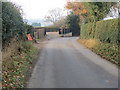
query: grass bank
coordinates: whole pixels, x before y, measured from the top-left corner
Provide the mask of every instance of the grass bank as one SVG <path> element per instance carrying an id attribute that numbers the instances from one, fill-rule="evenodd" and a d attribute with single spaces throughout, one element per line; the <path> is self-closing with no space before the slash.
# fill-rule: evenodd
<path id="1" fill-rule="evenodd" d="M 24 88 L 25 86 L 26 79 L 29 68 L 30 69 L 33 62 L 36 59 L 38 51 L 33 45 L 33 42 L 27 41 L 23 42 L 12 40 L 10 44 L 7 46 L 8 47 L 4 49 L 2 54 L 3 54 L 2 72 L 2 86 L 3 90 L 5 88 Z"/>
<path id="2" fill-rule="evenodd" d="M 120 65 L 120 60 L 119 56 L 118 45 L 114 44 L 116 45 L 108 43 L 103 43 L 98 40 L 94 39 L 79 39 L 78 42 L 79 42 L 84 45 L 84 46 L 88 48 L 94 52 L 99 55 L 103 58 L 112 62 L 118 65 Z"/>

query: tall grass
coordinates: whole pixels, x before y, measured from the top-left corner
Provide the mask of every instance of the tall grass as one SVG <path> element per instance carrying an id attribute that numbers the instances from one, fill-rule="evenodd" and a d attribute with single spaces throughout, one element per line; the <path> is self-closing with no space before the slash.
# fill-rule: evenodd
<path id="1" fill-rule="evenodd" d="M 26 74 L 31 65 L 33 61 L 36 57 L 37 53 L 37 49 L 34 47 L 32 42 L 26 41 L 24 42 L 20 41 L 22 42 L 15 41 L 11 41 L 11 42 L 8 47 L 7 46 L 5 50 L 3 50 L 3 63 L 2 70 L 3 68 L 2 73 L 2 87 L 5 88 L 23 88 L 25 83 Z"/>

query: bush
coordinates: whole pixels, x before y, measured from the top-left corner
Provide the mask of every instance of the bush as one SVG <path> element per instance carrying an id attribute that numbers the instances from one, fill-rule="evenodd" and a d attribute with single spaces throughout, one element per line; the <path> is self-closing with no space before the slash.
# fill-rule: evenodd
<path id="1" fill-rule="evenodd" d="M 120 18 L 118 19 L 105 20 L 96 22 L 96 24 L 91 23 L 85 24 L 81 26 L 81 33 L 80 37 L 81 41 L 79 41 L 83 44 L 88 48 L 89 48 L 102 57 L 113 62 L 118 64 L 119 65 L 120 65 L 119 50 L 118 52 L 120 41 L 119 25 L 117 24 L 120 24 L 118 21 L 120 21 Z"/>
<path id="2" fill-rule="evenodd" d="M 109 43 L 102 43 L 100 42 L 96 44 L 94 45 L 96 46 L 92 47 L 92 50 L 102 57 L 106 59 L 116 63 L 116 62 L 120 64 L 120 59 L 117 57 L 119 56 L 118 53 L 118 46 L 117 45 L 113 45 Z"/>
<path id="3" fill-rule="evenodd" d="M 48 32 L 57 32 L 59 29 L 60 28 L 54 27 L 44 27 L 45 31 Z"/>
<path id="4" fill-rule="evenodd" d="M 31 65 L 34 61 L 34 60 L 37 56 L 37 52 L 38 52 L 36 48 L 34 47 L 32 42 L 27 41 L 23 42 L 12 41 L 10 45 L 10 46 L 7 47 L 5 51 L 3 51 L 3 58 L 2 69 L 3 67 L 2 74 L 2 86 L 3 90 L 5 88 L 21 88 L 25 87 L 25 85 L 26 81 L 25 81 L 27 76 L 25 75 L 27 74 L 29 69 L 30 69 Z"/>
<path id="5" fill-rule="evenodd" d="M 94 28 L 95 24 L 91 23 L 87 23 L 89 24 L 83 24 L 81 27 L 80 37 L 81 39 L 85 39 L 94 38 L 94 31 L 95 29 Z"/>
<path id="6" fill-rule="evenodd" d="M 3 24 L 2 35 L 3 43 L 11 40 L 9 39 L 15 37 L 16 37 L 16 38 L 21 36 L 22 38 L 24 35 L 25 31 L 23 25 L 24 24 L 23 21 L 19 8 L 10 2 L 3 2 L 2 5 L 2 16 Z"/>
<path id="7" fill-rule="evenodd" d="M 26 34 L 29 33 L 30 33 L 32 37 L 34 33 L 32 29 L 32 26 L 28 25 L 23 22 L 23 20 L 22 16 L 20 12 L 20 8 L 10 2 L 3 2 L 2 5 L 2 20 L 0 16 L 0 25 L 2 21 L 3 23 L 2 22 L 3 29 L 1 26 L 2 30 L 2 45 L 3 43 L 2 52 L 2 60 L 3 58 L 2 67 L 2 88 L 22 88 L 24 87 L 26 75 L 27 71 L 33 62 L 33 61 L 36 57 L 37 53 L 37 49 L 34 47 L 32 42 L 26 41 Z M 1 32 L 0 34 L 1 36 Z"/>
<path id="8" fill-rule="evenodd" d="M 103 21 L 99 21 L 96 23 L 96 27 L 95 38 L 100 40 L 101 42 L 105 42 L 113 44 L 117 44 L 118 42 L 118 38 L 119 40 L 118 35 L 118 28 L 119 30 L 118 25 L 118 19 L 112 19 L 110 20 Z"/>
<path id="9" fill-rule="evenodd" d="M 20 7 L 19 7 L 14 4 L 10 2 L 2 2 L 2 27 L 3 25 L 2 32 L 2 42 L 3 46 L 4 46 L 10 42 L 12 38 L 16 38 L 17 40 L 22 39 L 22 40 L 26 40 L 26 34 L 29 33 L 33 36 L 33 32 L 34 33 L 32 29 L 32 26 L 25 24 L 23 20 L 22 15 L 20 11 L 21 11 Z M 0 22 L 1 24 L 1 20 L 0 18 Z"/>
<path id="10" fill-rule="evenodd" d="M 113 62 L 119 65 L 120 65 L 120 60 L 118 56 L 119 56 L 118 49 L 118 45 L 114 45 L 109 43 L 103 43 L 95 39 L 83 39 L 78 41 L 80 42 L 80 43 L 84 45 L 86 45 L 84 46 L 90 49 L 94 52 L 99 55 L 103 58 Z"/>
<path id="11" fill-rule="evenodd" d="M 81 31 L 80 38 L 83 39 L 89 39 L 93 38 L 98 39 L 102 42 L 104 42 L 114 44 L 118 44 L 119 40 L 120 42 L 120 38 L 118 38 L 119 29 L 118 31 L 119 27 L 118 28 L 119 24 L 118 26 L 118 20 L 120 20 L 120 19 L 112 19 L 110 20 L 105 20 L 96 22 L 96 24 L 92 23 L 84 24 L 81 26 Z"/>

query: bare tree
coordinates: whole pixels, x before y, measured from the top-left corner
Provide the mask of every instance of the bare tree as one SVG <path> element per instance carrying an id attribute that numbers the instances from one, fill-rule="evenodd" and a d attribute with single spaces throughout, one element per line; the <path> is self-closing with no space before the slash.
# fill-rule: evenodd
<path id="1" fill-rule="evenodd" d="M 56 22 L 62 18 L 63 16 L 64 10 L 63 10 L 59 8 L 55 8 L 57 9 L 53 9 L 49 11 L 48 10 L 48 15 L 45 16 L 45 20 L 46 22 L 50 22 L 54 24 Z"/>

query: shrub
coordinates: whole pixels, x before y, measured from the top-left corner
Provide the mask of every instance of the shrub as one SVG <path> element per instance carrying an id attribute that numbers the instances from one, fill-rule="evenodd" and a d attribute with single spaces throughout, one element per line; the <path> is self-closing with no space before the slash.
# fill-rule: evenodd
<path id="1" fill-rule="evenodd" d="M 44 27 L 47 33 L 48 32 L 57 32 L 59 29 L 60 28 L 54 27 Z"/>
<path id="2" fill-rule="evenodd" d="M 2 5 L 2 16 L 3 24 L 2 35 L 3 43 L 11 40 L 9 39 L 15 37 L 16 37 L 16 38 L 20 36 L 23 37 L 25 32 L 24 28 L 23 27 L 23 21 L 19 8 L 10 2 L 3 2 Z"/>
<path id="3" fill-rule="evenodd" d="M 26 40 L 26 34 L 29 33 L 33 36 L 33 32 L 34 33 L 32 29 L 32 26 L 25 24 L 23 20 L 20 7 L 19 7 L 14 4 L 10 2 L 2 2 L 2 27 L 3 25 L 2 30 L 2 42 L 3 46 L 4 46 L 10 42 L 12 38 L 16 38 L 17 40 L 22 39 L 22 40 Z M 1 23 L 1 18 L 0 20 L 0 25 Z"/>
<path id="4" fill-rule="evenodd" d="M 94 30 L 96 30 L 95 34 L 95 38 L 99 39 L 100 41 L 109 43 L 113 44 L 117 44 L 118 42 L 118 38 L 119 40 L 118 35 L 118 28 L 119 30 L 118 25 L 118 19 L 113 19 L 109 20 L 103 21 L 98 21 L 96 24 L 96 29 Z"/>
<path id="5" fill-rule="evenodd" d="M 113 44 L 118 44 L 118 43 L 120 40 L 118 33 L 119 35 L 119 27 L 118 22 L 120 19 L 112 19 L 110 20 L 104 20 L 96 22 L 96 24 L 92 23 L 84 24 L 81 26 L 81 31 L 80 38 L 83 39 L 89 39 L 93 38 L 98 39 L 102 42 L 105 42 Z"/>
<path id="6" fill-rule="evenodd" d="M 79 41 L 86 46 L 88 48 L 89 48 L 99 55 L 104 58 L 120 65 L 119 49 L 118 51 L 119 48 L 120 40 L 119 24 L 120 18 L 118 19 L 105 20 L 96 22 L 96 24 L 91 23 L 85 24 L 81 26 L 81 33 L 80 38 L 83 39 Z"/>
<path id="7" fill-rule="evenodd" d="M 95 29 L 94 28 L 95 24 L 93 23 L 89 23 L 87 24 L 83 24 L 81 27 L 80 37 L 81 39 L 85 39 L 94 38 L 94 31 Z"/>
<path id="8" fill-rule="evenodd" d="M 95 39 L 83 39 L 78 41 L 80 42 L 80 43 L 84 45 L 86 45 L 84 46 L 90 49 L 94 52 L 99 55 L 103 58 L 111 61 L 118 64 L 119 66 L 120 64 L 120 60 L 118 56 L 119 56 L 118 49 L 118 45 L 114 45 L 109 43 L 103 43 Z"/>
<path id="9" fill-rule="evenodd" d="M 34 47 L 32 42 L 27 41 L 23 42 L 12 41 L 10 45 L 7 47 L 5 51 L 3 51 L 3 56 L 2 71 L 2 86 L 3 90 L 5 88 L 21 88 L 25 87 L 25 85 L 26 81 L 25 81 L 27 76 L 25 75 L 27 74 L 29 69 L 30 69 L 31 65 L 34 61 L 34 60 L 37 56 L 37 52 L 38 52 L 36 48 Z"/>
<path id="10" fill-rule="evenodd" d="M 120 64 L 120 59 L 117 57 L 119 56 L 118 51 L 118 46 L 117 45 L 113 45 L 109 43 L 102 43 L 100 42 L 96 44 L 92 49 L 92 50 L 102 57 L 115 63 Z"/>

